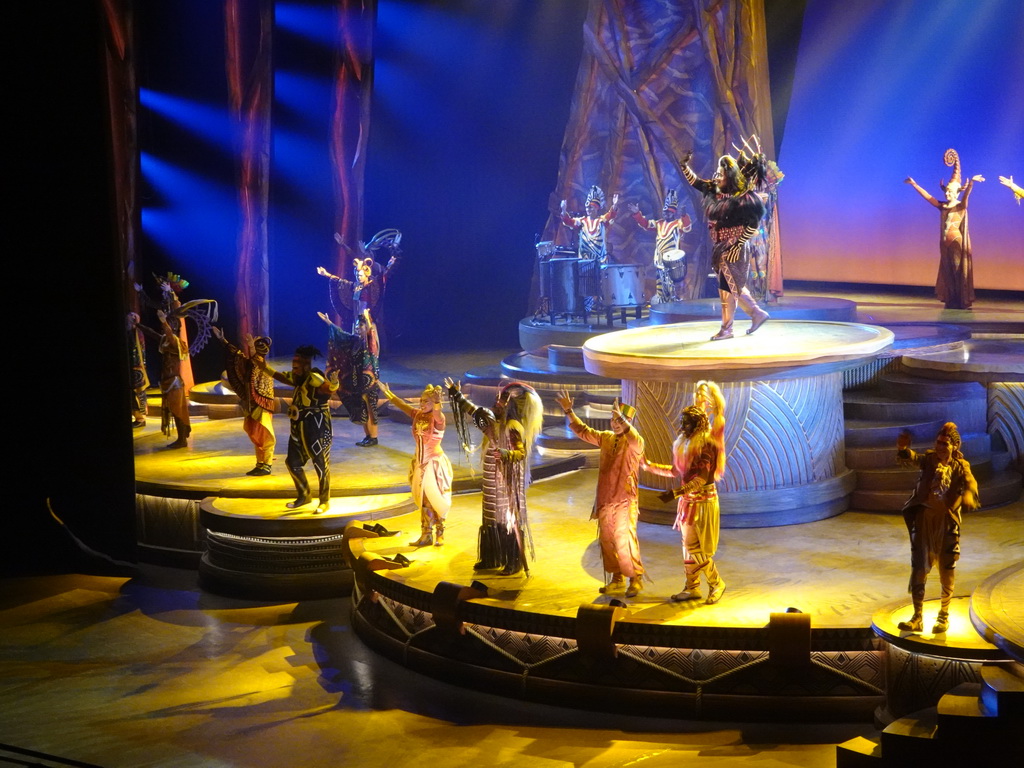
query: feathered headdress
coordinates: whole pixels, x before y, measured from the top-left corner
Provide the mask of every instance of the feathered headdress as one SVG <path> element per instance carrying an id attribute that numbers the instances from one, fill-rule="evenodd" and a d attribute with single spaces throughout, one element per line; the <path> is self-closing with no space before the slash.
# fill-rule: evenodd
<path id="1" fill-rule="evenodd" d="M 667 191 L 664 200 L 663 208 L 666 210 L 678 210 L 678 194 L 676 189 L 672 188 Z"/>
<path id="2" fill-rule="evenodd" d="M 593 203 L 598 205 L 599 208 L 604 208 L 606 201 L 605 195 L 602 189 L 596 185 L 590 186 L 585 205 L 588 206 Z"/>

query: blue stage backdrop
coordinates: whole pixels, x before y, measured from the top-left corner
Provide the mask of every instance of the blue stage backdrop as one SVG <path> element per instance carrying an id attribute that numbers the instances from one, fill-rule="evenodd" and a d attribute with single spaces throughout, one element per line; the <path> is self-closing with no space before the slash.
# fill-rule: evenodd
<path id="1" fill-rule="evenodd" d="M 975 186 L 968 203 L 977 287 L 1024 290 L 1024 210 L 997 178 L 1002 174 L 1024 182 L 1024 4 L 1018 0 L 898 0 L 862 0 L 854 3 L 808 0 L 790 109 L 779 161 L 787 176 L 779 192 L 785 277 L 793 279 L 933 286 L 938 266 L 939 213 L 903 181 L 909 175 L 934 196 L 941 199 L 940 179 L 949 180 L 951 171 L 942 161 L 946 148 L 958 149 L 965 174 L 982 174 L 987 180 Z"/>

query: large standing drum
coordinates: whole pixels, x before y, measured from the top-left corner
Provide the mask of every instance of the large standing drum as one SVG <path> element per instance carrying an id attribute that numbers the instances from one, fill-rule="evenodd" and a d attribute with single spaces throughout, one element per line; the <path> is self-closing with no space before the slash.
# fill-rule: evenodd
<path id="1" fill-rule="evenodd" d="M 646 265 L 630 264 L 606 264 L 601 266 L 601 280 L 602 296 L 604 305 L 609 307 L 618 306 L 640 306 L 646 303 L 648 298 L 645 291 L 646 275 Z"/>
<path id="2" fill-rule="evenodd" d="M 544 276 L 546 265 L 548 276 L 547 285 L 550 313 L 555 314 L 576 314 L 578 310 L 579 284 L 579 258 L 573 257 L 553 258 L 541 263 L 541 272 L 542 292 L 545 283 Z"/>
<path id="3" fill-rule="evenodd" d="M 579 294 L 581 298 L 601 296 L 601 284 L 600 271 L 602 267 L 597 259 L 579 259 Z"/>
<path id="4" fill-rule="evenodd" d="M 686 256 L 685 251 L 678 249 L 671 249 L 665 252 L 663 259 L 664 268 L 673 282 L 677 284 L 685 282 L 687 267 Z"/>

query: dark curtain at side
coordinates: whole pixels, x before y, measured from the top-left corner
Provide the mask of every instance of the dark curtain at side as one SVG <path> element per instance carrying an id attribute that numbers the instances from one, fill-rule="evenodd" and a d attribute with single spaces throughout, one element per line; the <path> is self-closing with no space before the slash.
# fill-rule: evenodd
<path id="1" fill-rule="evenodd" d="M 139 226 L 137 184 L 139 173 L 137 130 L 138 93 L 135 74 L 134 45 L 134 11 L 133 0 L 103 0 L 105 57 L 111 139 L 111 158 L 115 203 L 116 231 L 119 261 L 124 271 L 123 289 L 126 305 L 138 313 L 139 301 L 132 284 L 141 282 L 136 251 L 136 238 Z"/>
<path id="2" fill-rule="evenodd" d="M 373 77 L 373 40 L 378 0 L 338 0 L 338 55 L 334 84 L 334 104 L 332 120 L 331 152 L 337 208 L 335 230 L 342 239 L 334 273 L 348 278 L 352 271 L 352 260 L 359 251 L 362 237 L 366 151 L 369 128 Z"/>
<path id="3" fill-rule="evenodd" d="M 718 158 L 742 138 L 757 133 L 768 156 L 774 158 L 763 0 L 654 0 L 640 4 L 626 0 L 592 0 L 584 29 L 584 50 L 561 155 L 558 181 L 549 210 L 556 211 L 559 199 L 568 199 L 570 210 L 581 211 L 588 187 L 598 183 L 608 195 L 620 193 L 620 221 L 610 228 L 608 238 L 615 263 L 642 263 L 650 260 L 649 246 L 624 214 L 626 201 L 636 201 L 647 214 L 657 214 L 667 188 L 690 189 L 679 173 L 678 160 L 688 148 L 695 151 L 691 166 L 702 177 L 711 177 Z M 691 266 L 687 279 L 687 296 L 697 298 L 710 265 L 710 252 L 705 231 L 706 221 L 695 194 L 683 194 L 680 199 L 695 225 L 681 246 L 690 254 Z M 553 212 L 545 227 L 543 239 L 566 243 L 568 235 Z"/>
<path id="4" fill-rule="evenodd" d="M 272 0 L 225 0 L 226 67 L 231 111 L 237 144 L 239 206 L 240 210 L 236 286 L 236 310 L 238 314 L 238 337 L 269 334 L 269 275 L 267 226 L 271 143 L 271 109 L 273 98 L 272 44 L 274 10 Z"/>

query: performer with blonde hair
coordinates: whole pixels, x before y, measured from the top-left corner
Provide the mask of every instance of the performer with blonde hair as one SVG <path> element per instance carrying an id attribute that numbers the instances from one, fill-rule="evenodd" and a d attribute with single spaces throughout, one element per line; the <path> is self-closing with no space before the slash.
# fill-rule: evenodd
<path id="1" fill-rule="evenodd" d="M 409 475 L 412 497 L 420 511 L 421 523 L 421 537 L 409 545 L 419 547 L 432 545 L 441 547 L 444 543 L 445 519 L 451 505 L 453 472 L 451 464 L 441 445 L 445 431 L 446 421 L 442 406 L 442 387 L 427 384 L 421 395 L 418 410 L 392 392 L 387 384 L 382 382 L 380 386 L 382 392 L 389 401 L 412 419 L 412 433 L 415 443 L 415 452 L 411 461 Z"/>
<path id="2" fill-rule="evenodd" d="M 725 399 L 718 385 L 710 381 L 700 381 L 697 386 L 693 404 L 683 410 L 680 425 L 680 433 L 673 446 L 673 466 L 648 463 L 648 469 L 656 474 L 671 476 L 673 467 L 683 484 L 660 495 L 663 502 L 678 498 L 677 516 L 673 527 L 681 531 L 686 579 L 683 590 L 671 596 L 671 601 L 680 602 L 701 599 L 700 578 L 703 573 L 708 583 L 709 592 L 706 603 L 710 605 L 718 602 L 724 594 L 725 586 L 714 561 L 719 539 L 720 513 L 716 483 L 722 476 L 726 463 L 724 441 L 725 419 Z"/>

